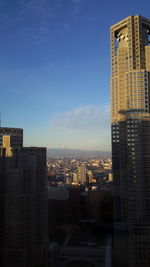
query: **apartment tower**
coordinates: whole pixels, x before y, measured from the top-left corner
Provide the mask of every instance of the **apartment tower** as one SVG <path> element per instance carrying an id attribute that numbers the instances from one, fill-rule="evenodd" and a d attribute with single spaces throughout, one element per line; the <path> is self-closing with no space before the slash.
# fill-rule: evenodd
<path id="1" fill-rule="evenodd" d="M 86 183 L 86 167 L 83 163 L 82 165 L 78 166 L 77 171 L 77 175 L 78 181 L 82 183 Z"/>
<path id="2" fill-rule="evenodd" d="M 111 27 L 110 31 L 111 43 L 111 111 L 112 133 L 112 152 L 113 170 L 114 192 L 114 266 L 139 267 L 146 267 L 150 266 L 150 258 L 149 254 L 150 246 L 150 20 L 138 15 L 134 16 L 130 16 Z"/>
<path id="3" fill-rule="evenodd" d="M 47 195 L 47 182 L 46 159 L 46 148 L 40 147 L 23 147 L 23 129 L 7 128 L 0 127 L 1 142 L 0 149 L 0 266 L 5 267 L 31 267 L 44 266 L 45 258 L 45 251 L 48 239 L 48 221 L 47 206 L 48 202 Z"/>
<path id="4" fill-rule="evenodd" d="M 10 136 L 11 138 L 11 142 L 12 140 L 13 144 L 11 144 L 11 148 L 12 146 L 14 147 L 23 146 L 23 129 L 19 128 L 2 127 L 0 127 L 0 128 L 0 147 L 4 146 L 3 145 L 3 136 Z"/>

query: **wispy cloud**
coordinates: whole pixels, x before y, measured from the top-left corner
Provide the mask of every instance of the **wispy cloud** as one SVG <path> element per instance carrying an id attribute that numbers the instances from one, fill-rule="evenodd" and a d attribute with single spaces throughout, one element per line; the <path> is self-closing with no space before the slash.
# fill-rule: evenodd
<path id="1" fill-rule="evenodd" d="M 8 8 L 4 0 L 3 9 L 6 10 L 2 12 L 0 18 L 0 31 L 9 32 L 9 36 L 13 35 L 21 36 L 21 40 L 24 37 L 30 41 L 43 42 L 48 43 L 49 39 L 53 40 L 56 34 L 52 31 L 59 26 L 59 31 L 68 30 L 71 26 L 72 20 L 75 15 L 75 17 L 81 12 L 81 3 L 80 5 L 81 0 L 68 0 L 68 8 L 70 8 L 70 12 L 68 16 L 64 17 L 64 12 L 60 13 L 60 9 L 64 6 L 64 0 L 18 0 L 15 4 L 15 8 L 12 12 Z M 53 38 L 49 37 L 53 34 Z"/>
<path id="2" fill-rule="evenodd" d="M 87 130 L 91 132 L 92 131 L 94 131 L 98 129 L 103 125 L 104 128 L 108 125 L 109 115 L 109 107 L 106 103 L 106 105 L 100 107 L 96 106 L 92 106 L 92 105 L 80 107 L 75 109 L 71 111 L 66 112 L 62 114 L 58 114 L 54 116 L 53 120 L 51 125 L 59 129 L 65 129 L 82 131 L 86 132 Z"/>
<path id="3" fill-rule="evenodd" d="M 22 12 L 22 14 L 26 14 L 27 11 L 29 15 L 30 13 L 35 15 L 43 15 L 48 14 L 49 11 L 53 9 L 52 8 L 51 1 L 44 0 L 40 1 L 42 0 L 24 0 L 26 1 L 21 1 L 20 4 L 20 9 Z M 51 15 L 51 11 L 50 14 L 48 15 Z"/>
<path id="4" fill-rule="evenodd" d="M 55 17 L 57 13 L 57 11 L 61 4 L 61 0 L 57 0 L 52 6 L 52 0 L 19 0 L 19 1 L 15 3 L 15 11 L 10 13 L 9 9 L 5 8 L 6 12 L 3 12 L 0 17 L 0 30 L 7 31 L 7 30 L 15 35 L 15 34 L 23 36 L 26 38 L 38 41 L 45 41 L 49 38 L 51 29 L 51 22 Z"/>
<path id="5" fill-rule="evenodd" d="M 31 17 L 33 19 L 34 17 L 34 25 L 33 22 L 30 26 L 32 29 L 32 25 L 33 25 L 43 33 L 47 34 L 49 30 L 47 22 L 55 17 L 55 11 L 51 4 L 51 1 L 45 0 L 28 0 L 26 1 L 22 1 L 22 4 L 20 5 L 20 9 L 19 13 L 20 15 L 24 20 L 24 22 Z"/>
<path id="6" fill-rule="evenodd" d="M 64 144 L 66 147 L 75 148 L 103 150 L 110 150 L 110 131 L 109 114 L 110 112 L 108 103 L 104 105 L 99 107 L 100 106 L 89 105 L 80 107 L 70 111 L 56 114 L 52 119 L 50 125 L 49 133 L 51 137 L 51 146 Z"/>
<path id="7" fill-rule="evenodd" d="M 72 0 L 72 3 L 74 7 L 73 12 L 73 13 L 76 17 L 77 14 L 78 16 L 81 10 L 82 6 L 81 4 L 83 0 Z"/>

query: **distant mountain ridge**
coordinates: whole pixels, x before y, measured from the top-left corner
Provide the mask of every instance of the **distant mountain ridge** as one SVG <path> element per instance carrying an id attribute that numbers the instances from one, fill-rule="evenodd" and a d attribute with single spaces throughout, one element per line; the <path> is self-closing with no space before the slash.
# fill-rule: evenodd
<path id="1" fill-rule="evenodd" d="M 111 152 L 99 151 L 83 150 L 63 148 L 48 148 L 47 151 L 47 157 L 50 158 L 68 157 L 72 158 L 77 157 L 111 157 Z"/>

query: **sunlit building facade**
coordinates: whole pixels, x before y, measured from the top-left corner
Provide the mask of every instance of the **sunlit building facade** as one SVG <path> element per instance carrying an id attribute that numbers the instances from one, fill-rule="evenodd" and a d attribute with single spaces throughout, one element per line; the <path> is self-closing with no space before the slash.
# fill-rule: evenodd
<path id="1" fill-rule="evenodd" d="M 3 136 L 7 136 L 11 137 L 11 142 L 10 146 L 13 147 L 23 146 L 23 129 L 19 128 L 2 127 L 0 127 L 0 128 L 0 147 L 4 146 L 3 145 Z"/>
<path id="2" fill-rule="evenodd" d="M 114 194 L 114 266 L 139 267 L 145 266 L 146 267 L 150 266 L 150 258 L 149 254 L 150 246 L 150 158 L 150 20 L 137 15 L 135 16 L 130 16 L 111 27 L 111 111 L 112 133 L 112 152 L 113 172 Z"/>
<path id="3" fill-rule="evenodd" d="M 79 182 L 84 183 L 86 182 L 86 167 L 83 163 L 82 165 L 78 166 L 77 171 L 77 178 Z"/>

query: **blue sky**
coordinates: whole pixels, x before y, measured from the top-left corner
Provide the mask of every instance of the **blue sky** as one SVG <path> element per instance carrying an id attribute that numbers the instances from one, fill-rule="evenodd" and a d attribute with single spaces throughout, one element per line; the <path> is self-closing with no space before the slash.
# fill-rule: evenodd
<path id="1" fill-rule="evenodd" d="M 33 145 L 38 146 L 75 148 L 80 149 L 110 150 L 109 91 L 109 56 L 109 27 L 117 22 L 130 15 L 140 14 L 150 19 L 150 1 L 131 1 L 73 0 L 0 0 L 0 86 L 1 94 L 0 109 L 2 113 L 2 126 L 19 127 L 24 128 L 24 145 L 28 146 Z"/>

